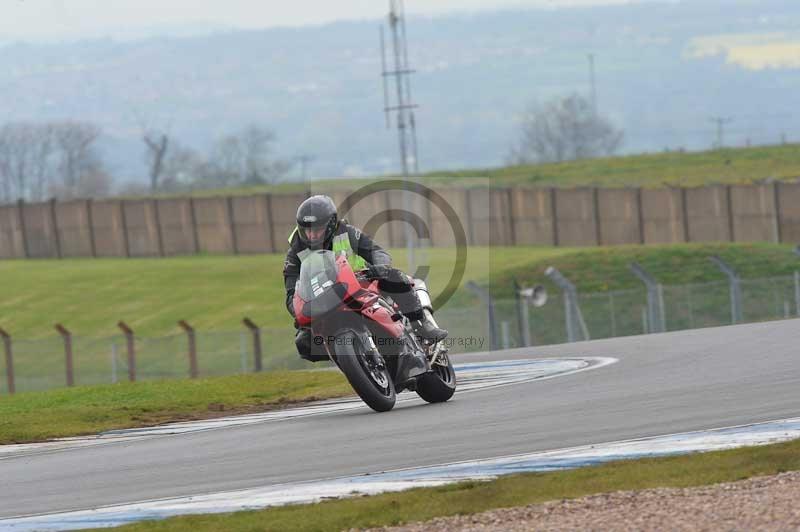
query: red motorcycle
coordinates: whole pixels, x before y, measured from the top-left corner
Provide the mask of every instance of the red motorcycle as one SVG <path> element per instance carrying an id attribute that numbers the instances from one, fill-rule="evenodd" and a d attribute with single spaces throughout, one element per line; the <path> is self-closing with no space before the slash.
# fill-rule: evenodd
<path id="1" fill-rule="evenodd" d="M 443 342 L 429 342 L 416 335 L 407 318 L 398 312 L 396 305 L 379 291 L 377 280 L 369 278 L 366 272 L 354 272 L 343 253 L 338 256 L 331 251 L 322 250 L 311 252 L 303 259 L 294 297 L 293 304 L 298 323 L 303 327 L 310 327 L 313 335 L 312 360 L 332 360 L 344 374 L 360 398 L 376 412 L 390 411 L 396 403 L 396 394 L 406 389 L 415 391 L 421 398 L 430 403 L 445 402 L 451 398 L 456 388 L 456 376 Z M 425 291 L 423 302 L 430 300 L 423 282 L 415 282 L 415 290 Z"/>

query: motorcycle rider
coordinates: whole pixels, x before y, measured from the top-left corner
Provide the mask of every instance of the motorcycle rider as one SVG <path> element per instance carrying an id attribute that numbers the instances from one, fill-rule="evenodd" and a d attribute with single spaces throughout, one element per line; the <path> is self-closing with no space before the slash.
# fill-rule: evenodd
<path id="1" fill-rule="evenodd" d="M 370 276 L 378 280 L 379 289 L 390 296 L 398 306 L 401 313 L 410 320 L 415 331 L 422 338 L 433 341 L 443 340 L 447 335 L 447 331 L 438 327 L 432 317 L 430 306 L 423 306 L 414 287 L 415 281 L 403 272 L 391 266 L 391 256 L 368 235 L 344 220 L 339 220 L 336 206 L 329 196 L 317 195 L 307 198 L 298 208 L 296 217 L 297 225 L 288 238 L 289 247 L 284 264 L 283 274 L 285 282 L 287 311 L 294 317 L 293 298 L 302 260 L 311 251 L 323 249 L 346 253 L 348 261 L 354 271 L 368 270 Z M 301 357 L 311 360 L 311 330 L 299 327 L 295 318 L 296 336 L 295 342 Z"/>

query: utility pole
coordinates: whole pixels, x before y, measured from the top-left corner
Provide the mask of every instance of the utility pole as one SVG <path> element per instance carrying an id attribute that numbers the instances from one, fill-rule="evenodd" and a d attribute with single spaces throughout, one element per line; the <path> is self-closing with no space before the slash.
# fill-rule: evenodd
<path id="1" fill-rule="evenodd" d="M 384 109 L 387 127 L 391 126 L 390 113 L 395 112 L 397 125 L 402 177 L 408 183 L 410 175 L 409 155 L 413 156 L 414 173 L 418 173 L 418 159 L 414 111 L 418 106 L 412 103 L 409 76 L 416 71 L 409 69 L 405 23 L 404 0 L 389 0 L 390 11 L 388 18 L 391 35 L 394 66 L 394 70 L 387 70 L 386 53 L 383 26 L 380 32 L 384 90 Z M 409 271 L 416 271 L 414 232 L 412 226 L 406 223 L 406 243 L 408 255 Z M 395 78 L 396 100 L 395 105 L 391 105 L 387 80 L 391 77 Z M 411 213 L 411 183 L 408 190 L 404 192 L 404 209 Z"/>
<path id="2" fill-rule="evenodd" d="M 598 112 L 597 95 L 596 85 L 595 66 L 595 55 L 592 53 L 588 54 L 589 64 L 589 72 L 590 82 L 591 98 L 592 110 L 595 116 L 596 116 Z"/>
<path id="3" fill-rule="evenodd" d="M 303 154 L 296 157 L 296 160 L 300 163 L 301 167 L 301 174 L 304 184 L 307 179 L 307 169 L 310 163 L 316 159 L 312 156 L 307 154 Z"/>
<path id="4" fill-rule="evenodd" d="M 717 137 L 716 148 L 720 149 L 724 147 L 724 127 L 733 121 L 733 118 L 717 117 L 713 117 L 709 120 L 717 125 Z"/>

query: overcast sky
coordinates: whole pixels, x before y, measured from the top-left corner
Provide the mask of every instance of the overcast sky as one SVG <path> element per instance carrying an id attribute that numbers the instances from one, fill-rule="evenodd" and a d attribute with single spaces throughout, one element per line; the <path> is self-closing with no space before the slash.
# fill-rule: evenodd
<path id="1" fill-rule="evenodd" d="M 388 0 L 0 0 L 0 38 L 28 40 L 79 39 L 85 37 L 109 36 L 127 38 L 156 33 L 198 33 L 217 28 L 259 28 L 275 26 L 298 26 L 323 23 L 346 19 L 372 19 L 384 16 L 388 9 Z M 435 15 L 447 12 L 514 7 L 548 7 L 553 8 L 580 5 L 613 4 L 629 3 L 633 0 L 406 0 L 406 9 L 409 14 Z"/>

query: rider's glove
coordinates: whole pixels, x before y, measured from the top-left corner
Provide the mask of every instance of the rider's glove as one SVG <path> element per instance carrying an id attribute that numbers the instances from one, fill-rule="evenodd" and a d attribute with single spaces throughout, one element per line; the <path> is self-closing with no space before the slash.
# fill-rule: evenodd
<path id="1" fill-rule="evenodd" d="M 369 275 L 371 278 L 380 279 L 384 279 L 388 277 L 392 269 L 391 266 L 387 265 L 377 264 L 379 265 L 370 265 L 368 269 Z"/>

